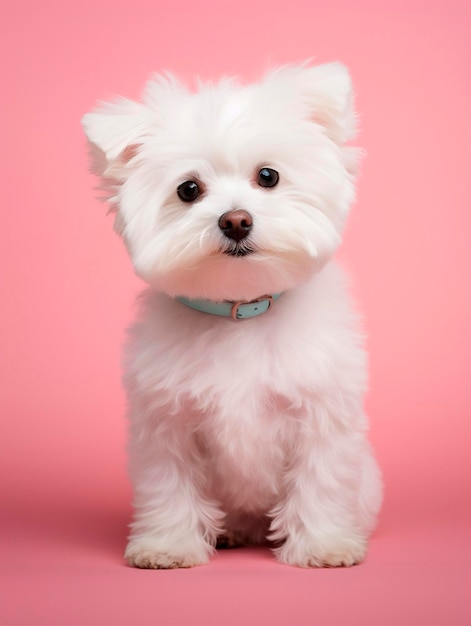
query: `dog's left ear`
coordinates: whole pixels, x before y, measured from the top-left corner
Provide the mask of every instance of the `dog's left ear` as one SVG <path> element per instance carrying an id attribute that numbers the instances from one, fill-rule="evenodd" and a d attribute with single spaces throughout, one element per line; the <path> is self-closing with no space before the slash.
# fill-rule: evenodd
<path id="1" fill-rule="evenodd" d="M 352 85 L 349 73 L 346 67 L 340 63 L 330 63 L 317 66 L 302 68 L 298 77 L 298 84 L 304 101 L 308 108 L 308 112 L 312 120 L 324 127 L 328 136 L 337 143 L 341 145 L 355 137 L 357 126 L 353 103 L 353 94 Z"/>
<path id="2" fill-rule="evenodd" d="M 267 81 L 277 83 L 277 90 L 283 92 L 285 98 L 288 91 L 297 100 L 302 107 L 304 115 L 321 127 L 327 136 L 340 146 L 356 136 L 356 119 L 353 106 L 353 96 L 351 80 L 347 68 L 340 63 L 329 63 L 310 67 L 306 65 L 281 67 L 268 75 Z"/>

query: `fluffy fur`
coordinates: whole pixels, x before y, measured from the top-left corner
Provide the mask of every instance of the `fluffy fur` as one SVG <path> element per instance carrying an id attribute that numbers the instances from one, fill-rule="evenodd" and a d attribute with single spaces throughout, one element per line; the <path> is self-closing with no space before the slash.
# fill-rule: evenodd
<path id="1" fill-rule="evenodd" d="M 356 132 L 348 70 L 338 63 L 311 67 L 284 67 L 271 72 L 259 84 L 241 85 L 229 79 L 191 91 L 171 76 L 157 76 L 148 83 L 140 103 L 119 98 L 84 116 L 83 125 L 91 147 L 92 162 L 115 216 L 115 228 L 123 238 L 136 271 L 150 286 L 142 296 L 139 319 L 131 329 L 126 354 L 125 377 L 131 424 L 129 450 L 135 512 L 125 558 L 134 566 L 148 568 L 189 567 L 207 562 L 217 542 L 229 544 L 270 542 L 279 561 L 303 567 L 352 565 L 363 560 L 381 501 L 381 480 L 366 435 L 367 423 L 362 406 L 367 373 L 361 333 L 347 294 L 344 277 L 333 260 L 353 198 L 358 150 L 346 145 Z M 196 311 L 175 300 L 175 296 L 236 301 L 284 292 L 267 314 L 239 321 Z M 236 208 L 249 212 L 254 226 L 242 242 L 231 241 L 218 225 L 221 215 Z M 196 181 L 202 193 L 194 202 L 182 202 L 176 190 L 186 180 Z M 259 186 L 256 175 L 265 166 L 279 172 L 279 184 L 269 188 Z"/>

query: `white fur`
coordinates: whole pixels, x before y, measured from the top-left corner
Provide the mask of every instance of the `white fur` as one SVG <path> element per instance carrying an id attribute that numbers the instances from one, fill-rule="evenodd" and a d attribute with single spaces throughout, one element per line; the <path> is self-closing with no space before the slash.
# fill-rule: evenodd
<path id="1" fill-rule="evenodd" d="M 142 298 L 139 319 L 130 331 L 125 370 L 131 428 L 129 450 L 135 497 L 135 516 L 125 557 L 135 566 L 156 568 L 185 567 L 206 562 L 221 534 L 236 542 L 260 542 L 268 536 L 280 561 L 304 567 L 350 565 L 362 561 L 381 501 L 381 479 L 366 436 L 363 396 L 366 385 L 366 364 L 358 322 L 348 299 L 342 274 L 332 261 L 354 194 L 354 174 L 359 151 L 344 144 L 355 135 L 350 79 L 343 65 L 332 64 L 315 67 L 283 67 L 271 73 L 259 84 L 243 86 L 227 79 L 216 85 L 201 85 L 194 94 L 171 77 L 157 77 L 148 84 L 141 104 L 120 99 L 84 117 L 84 127 L 91 146 L 94 170 L 100 177 L 137 273 L 150 285 Z M 245 300 L 284 291 L 268 314 L 240 321 L 194 311 L 173 298 L 178 295 L 218 300 Z M 249 238 L 253 253 L 239 258 L 224 253 L 228 243 L 218 225 L 220 215 L 235 208 L 247 210 L 254 220 Z M 205 194 L 194 203 L 183 203 L 175 193 L 179 184 L 188 179 L 198 180 Z M 258 187 L 255 176 L 262 166 L 278 170 L 280 181 L 274 188 Z"/>

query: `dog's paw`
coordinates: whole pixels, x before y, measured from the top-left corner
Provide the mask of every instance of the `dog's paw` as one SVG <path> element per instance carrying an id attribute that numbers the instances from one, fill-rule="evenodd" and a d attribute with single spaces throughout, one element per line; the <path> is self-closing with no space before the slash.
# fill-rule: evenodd
<path id="1" fill-rule="evenodd" d="M 130 565 L 137 568 L 146 569 L 165 569 L 188 568 L 205 564 L 209 561 L 211 550 L 210 546 L 191 551 L 189 550 L 184 552 L 179 549 L 174 549 L 164 546 L 155 546 L 147 544 L 134 544 L 131 542 L 128 546 L 125 552 L 125 558 Z"/>
<path id="2" fill-rule="evenodd" d="M 356 539 L 346 539 L 342 538 L 337 540 L 330 539 L 324 542 L 307 543 L 302 541 L 298 542 L 289 539 L 280 547 L 275 550 L 275 554 L 280 562 L 295 566 L 307 568 L 317 568 L 350 567 L 360 563 L 364 560 L 367 550 L 367 541 Z"/>

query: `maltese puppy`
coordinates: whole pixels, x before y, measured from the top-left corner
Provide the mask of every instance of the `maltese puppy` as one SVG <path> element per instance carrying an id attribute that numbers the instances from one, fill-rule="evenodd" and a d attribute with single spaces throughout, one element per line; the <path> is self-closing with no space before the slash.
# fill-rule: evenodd
<path id="1" fill-rule="evenodd" d="M 125 556 L 131 565 L 142 568 L 177 568 L 205 564 L 217 546 L 269 543 L 280 562 L 303 567 L 351 566 L 363 561 L 381 502 L 381 478 L 367 438 L 363 399 L 366 383 L 366 362 L 358 319 L 350 304 L 343 275 L 333 260 L 354 195 L 355 172 L 360 152 L 347 144 L 356 135 L 350 78 L 344 66 L 335 63 L 317 66 L 283 67 L 268 73 L 260 83 L 243 85 L 228 79 L 190 91 L 171 75 L 155 76 L 146 86 L 141 103 L 122 98 L 101 105 L 82 119 L 90 147 L 93 171 L 98 175 L 115 218 L 115 228 L 127 247 L 136 272 L 148 285 L 140 301 L 140 314 L 130 333 L 124 364 L 130 423 L 129 457 L 135 512 Z"/>

